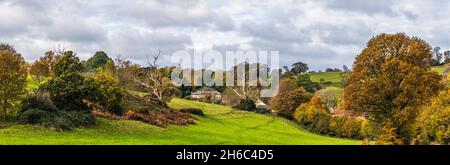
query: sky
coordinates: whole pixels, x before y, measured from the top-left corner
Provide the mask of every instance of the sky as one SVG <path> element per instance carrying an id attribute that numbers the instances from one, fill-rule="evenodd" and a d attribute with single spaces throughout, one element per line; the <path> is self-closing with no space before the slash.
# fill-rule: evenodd
<path id="1" fill-rule="evenodd" d="M 378 34 L 403 32 L 408 35 L 422 38 L 433 47 L 438 46 L 445 50 L 450 49 L 450 1 L 444 0 L 240 0 L 94 0 L 0 0 L 0 42 L 11 44 L 26 60 L 31 62 L 37 59 L 47 51 L 57 49 L 58 45 L 62 45 L 67 49 L 74 50 L 81 59 L 85 60 L 100 50 L 107 52 L 113 58 L 119 56 L 125 57 L 138 64 L 145 65 L 148 57 L 161 50 L 161 64 L 170 65 L 170 56 L 174 51 L 185 50 L 208 51 L 206 50 L 280 50 L 280 66 L 289 65 L 298 61 L 302 61 L 310 65 L 310 70 L 323 70 L 329 67 L 340 68 L 344 65 L 351 66 L 356 55 L 363 49 L 370 38 Z"/>

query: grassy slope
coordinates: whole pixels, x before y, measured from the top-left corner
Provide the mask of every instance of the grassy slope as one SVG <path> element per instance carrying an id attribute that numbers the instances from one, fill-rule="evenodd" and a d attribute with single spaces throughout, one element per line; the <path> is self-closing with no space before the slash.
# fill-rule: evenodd
<path id="1" fill-rule="evenodd" d="M 341 87 L 338 85 L 341 85 L 343 73 L 341 72 L 323 72 L 321 73 L 309 73 L 310 77 L 313 82 L 320 82 L 320 79 L 324 79 L 325 81 L 329 81 L 333 83 L 333 86 L 337 87 Z M 432 71 L 439 72 L 437 73 L 443 74 L 445 69 L 443 68 L 445 67 L 432 67 Z"/>
<path id="2" fill-rule="evenodd" d="M 441 74 L 443 74 L 445 70 L 444 67 L 433 67 L 432 70 L 433 71 L 437 72 Z"/>
<path id="3" fill-rule="evenodd" d="M 320 82 L 320 79 L 324 79 L 327 83 L 328 81 L 332 82 L 332 86 L 339 87 L 341 87 L 342 83 L 342 72 L 323 72 L 321 73 L 309 73 L 310 77 L 313 82 Z"/>
<path id="4" fill-rule="evenodd" d="M 100 124 L 91 128 L 80 129 L 70 132 L 57 132 L 46 129 L 39 126 L 21 125 L 16 125 L 0 129 L 0 144 L 356 144 L 360 144 L 360 141 L 349 140 L 320 136 L 300 130 L 295 123 L 278 117 L 274 119 L 270 116 L 261 115 L 253 113 L 233 110 L 228 107 L 178 99 L 174 99 L 169 105 L 176 109 L 188 107 L 202 108 L 206 114 L 205 118 L 200 116 L 197 125 L 187 126 L 171 126 L 168 128 L 161 128 L 136 121 L 113 121 L 100 119 Z"/>

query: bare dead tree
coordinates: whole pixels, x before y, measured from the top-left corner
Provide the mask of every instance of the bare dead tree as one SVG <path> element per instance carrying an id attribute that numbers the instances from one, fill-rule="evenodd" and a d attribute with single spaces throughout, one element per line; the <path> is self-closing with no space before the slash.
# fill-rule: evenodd
<path id="1" fill-rule="evenodd" d="M 147 88 L 148 95 L 152 98 L 156 98 L 159 101 L 165 103 L 166 101 L 164 97 L 169 93 L 174 90 L 176 90 L 176 89 L 172 84 L 169 78 L 163 75 L 158 65 L 158 61 L 160 57 L 161 53 L 160 49 L 155 57 L 151 57 L 153 58 L 147 57 L 149 68 L 146 72 L 145 76 L 144 81 L 139 82 L 141 85 Z"/>

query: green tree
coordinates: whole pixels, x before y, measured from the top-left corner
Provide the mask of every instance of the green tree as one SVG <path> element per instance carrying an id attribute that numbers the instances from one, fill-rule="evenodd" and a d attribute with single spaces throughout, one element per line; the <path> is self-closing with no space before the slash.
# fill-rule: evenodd
<path id="1" fill-rule="evenodd" d="M 296 62 L 298 63 L 294 63 L 291 68 L 291 72 L 295 75 L 301 74 L 307 72 L 309 69 L 308 65 L 306 63 L 300 62 Z"/>
<path id="2" fill-rule="evenodd" d="M 297 86 L 302 87 L 307 91 L 310 92 L 314 92 L 314 88 L 312 80 L 311 80 L 309 75 L 307 74 L 299 74 L 298 76 L 297 74 L 296 80 Z"/>
<path id="3" fill-rule="evenodd" d="M 436 73 L 432 72 L 430 67 L 426 64 L 426 59 L 431 58 L 431 47 L 424 41 L 416 37 L 410 37 L 402 33 L 396 34 L 381 34 L 371 39 L 368 43 L 366 48 L 357 56 L 353 66 L 353 71 L 350 76 L 344 92 L 344 98 L 347 109 L 368 114 L 370 118 L 380 125 L 388 123 L 391 128 L 386 128 L 385 132 L 394 131 L 392 135 L 397 135 L 406 145 L 411 138 L 411 134 L 412 126 L 421 106 L 427 103 L 430 98 L 434 97 L 443 86 L 440 82 L 441 76 Z"/>
<path id="4" fill-rule="evenodd" d="M 0 104 L 4 114 L 5 120 L 8 113 L 8 109 L 11 108 L 14 103 L 20 100 L 21 96 L 26 93 L 25 92 L 27 74 L 24 66 L 25 62 L 21 55 L 15 51 L 15 50 L 12 46 L 4 44 L 0 44 Z"/>
<path id="5" fill-rule="evenodd" d="M 435 47 L 433 50 L 433 55 L 435 58 L 438 66 L 439 65 L 440 65 L 443 60 L 443 54 L 440 52 L 441 48 L 439 47 Z"/>
<path id="6" fill-rule="evenodd" d="M 81 74 L 82 68 L 83 68 L 78 57 L 76 57 L 74 52 L 70 51 L 66 51 L 63 55 L 59 61 L 52 66 L 52 70 L 55 75 L 55 77 L 51 79 L 40 87 L 42 91 L 48 91 L 51 98 L 57 107 L 59 109 L 65 111 L 74 111 L 89 112 L 90 110 L 88 106 L 83 102 L 86 100 L 92 100 L 90 101 L 98 100 L 99 96 L 98 88 L 92 79 L 85 79 Z"/>
<path id="7" fill-rule="evenodd" d="M 86 70 L 90 71 L 94 71 L 95 69 L 103 67 L 107 62 L 111 60 L 105 52 L 101 51 L 97 51 L 94 56 L 87 60 L 85 64 L 85 66 Z"/>

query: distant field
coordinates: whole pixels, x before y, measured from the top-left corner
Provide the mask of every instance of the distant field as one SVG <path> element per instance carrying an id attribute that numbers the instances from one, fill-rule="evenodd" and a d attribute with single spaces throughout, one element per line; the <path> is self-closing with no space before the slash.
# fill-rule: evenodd
<path id="1" fill-rule="evenodd" d="M 321 79 L 324 79 L 326 83 L 327 82 L 329 81 L 332 82 L 332 86 L 339 87 L 343 86 L 342 85 L 342 77 L 344 73 L 342 72 L 323 72 L 321 73 L 309 73 L 310 77 L 313 82 L 320 82 Z"/>
<path id="2" fill-rule="evenodd" d="M 234 110 L 229 107 L 179 99 L 174 99 L 169 105 L 175 109 L 186 108 L 201 108 L 205 113 L 206 117 L 198 117 L 199 121 L 196 125 L 186 126 L 171 126 L 167 128 L 162 128 L 136 121 L 115 121 L 99 119 L 99 123 L 96 127 L 79 129 L 69 132 L 55 132 L 39 126 L 23 125 L 10 125 L 5 128 L 0 128 L 0 144 L 127 144 L 155 144 L 159 145 L 170 144 L 193 144 L 197 145 L 216 144 L 239 144 L 250 145 L 259 144 L 263 145 L 274 144 L 312 145 L 314 144 L 323 145 L 327 144 L 334 145 L 339 145 L 343 144 L 352 145 L 358 145 L 362 142 L 355 140 L 350 140 L 328 137 L 310 133 L 301 129 L 293 122 L 282 118 L 242 111 Z"/>
<path id="3" fill-rule="evenodd" d="M 433 66 L 432 71 L 439 72 L 437 73 L 443 74 L 445 70 L 445 68 L 443 67 L 434 67 Z"/>

